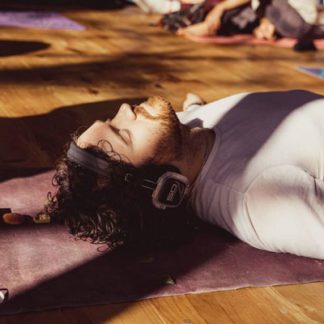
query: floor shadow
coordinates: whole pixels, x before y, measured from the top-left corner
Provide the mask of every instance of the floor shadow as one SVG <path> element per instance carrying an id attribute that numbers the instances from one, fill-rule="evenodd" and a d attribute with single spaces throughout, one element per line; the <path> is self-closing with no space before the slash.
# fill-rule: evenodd
<path id="1" fill-rule="evenodd" d="M 8 118 L 0 117 L 0 182 L 14 177 L 32 175 L 37 173 L 42 170 L 47 170 L 53 167 L 54 162 L 62 152 L 62 147 L 70 138 L 70 134 L 80 127 L 87 127 L 95 120 L 99 119 L 104 120 L 112 117 L 123 102 L 128 102 L 132 104 L 138 103 L 144 100 L 144 98 L 126 98 L 120 99 L 81 104 L 58 108 L 46 114 L 14 118 Z"/>
<path id="2" fill-rule="evenodd" d="M 57 85 L 69 87 L 80 86 L 85 87 L 91 93 L 99 91 L 99 85 L 108 85 L 113 89 L 116 87 L 143 87 L 150 86 L 155 82 L 164 81 L 166 76 L 170 76 L 172 82 L 179 83 L 189 81 L 181 76 L 185 68 L 186 72 L 196 72 L 198 62 L 206 58 L 199 55 L 188 56 L 184 53 L 175 52 L 155 53 L 147 54 L 133 51 L 131 55 L 118 55 L 116 56 L 98 55 L 93 58 L 91 62 L 57 64 L 53 66 L 42 66 L 29 69 L 23 68 L 10 68 L 0 71 L 0 84 L 28 84 Z M 78 51 L 77 55 L 74 49 L 70 49 L 72 53 L 61 55 L 53 55 L 45 53 L 35 54 L 39 57 L 51 57 L 53 60 L 56 56 L 61 62 L 64 58 L 69 61 L 75 57 L 79 58 L 83 53 Z M 263 82 L 267 82 L 269 86 L 277 85 L 277 80 L 273 78 L 267 78 L 268 74 L 265 73 L 260 76 L 246 76 L 247 80 L 241 80 L 248 84 L 260 81 L 254 78 L 259 77 Z M 242 57 L 218 56 L 207 57 L 209 61 L 215 62 L 215 66 L 221 62 L 240 62 Z M 264 57 L 251 56 L 248 60 L 255 61 L 268 61 L 273 60 L 273 57 L 262 56 Z M 275 58 L 282 60 L 292 60 L 291 56 Z M 314 58 L 308 57 L 306 60 L 304 57 L 302 62 L 310 61 Z M 187 67 L 190 61 L 190 68 Z M 84 53 L 85 57 L 88 55 Z"/>
<path id="3" fill-rule="evenodd" d="M 70 307 L 132 301 L 159 295 L 159 291 L 165 290 L 172 294 L 184 293 L 188 288 L 190 281 L 190 272 L 201 266 L 205 263 L 223 253 L 229 245 L 234 246 L 238 240 L 229 234 L 213 226 L 202 225 L 201 231 L 192 242 L 174 248 L 161 251 L 144 256 L 125 249 L 113 252 L 99 253 L 95 259 L 64 272 L 63 274 L 52 277 L 13 297 L 0 309 L 0 314 L 16 313 L 17 310 L 24 311 L 39 310 L 61 306 Z M 1 234 L 5 236 L 29 230 L 36 241 L 40 235 L 50 238 L 49 232 L 55 232 L 58 236 L 62 235 L 61 230 L 58 226 L 53 227 L 43 226 L 38 228 L 32 227 L 28 229 L 8 230 Z M 56 248 L 60 251 L 68 253 L 68 249 L 65 249 L 63 245 L 69 243 L 62 237 Z M 41 246 L 39 255 L 44 256 L 43 251 L 47 248 L 49 254 L 51 250 L 50 246 Z M 121 310 L 109 313 L 109 319 L 117 315 Z M 51 257 L 53 262 L 60 262 L 54 252 Z M 124 304 L 121 311 L 125 311 L 129 306 Z M 61 254 L 62 259 L 68 255 Z M 52 300 L 55 295 L 56 301 Z M 174 280 L 173 284 L 169 280 Z"/>
<path id="4" fill-rule="evenodd" d="M 152 54 L 132 53 L 132 55 L 128 55 L 112 56 L 107 59 L 107 55 L 105 55 L 103 60 L 81 63 L 69 63 L 50 66 L 35 67 L 31 69 L 21 68 L 11 68 L 0 71 L 0 83 L 11 84 L 17 85 L 18 84 L 57 84 L 68 87 L 77 86 L 82 86 L 91 89 L 98 84 L 108 84 L 113 88 L 117 86 L 130 87 L 138 86 L 143 87 L 152 84 L 152 79 L 156 76 L 168 74 L 175 74 L 181 70 L 180 66 L 176 68 L 169 64 L 169 60 L 177 60 L 177 57 L 173 58 L 173 53 L 161 54 Z M 40 53 L 39 56 L 44 56 Z"/>
<path id="5" fill-rule="evenodd" d="M 9 56 L 24 54 L 32 52 L 46 49 L 50 47 L 51 46 L 47 43 L 35 41 L 10 40 L 0 40 L 0 57 L 4 57 Z"/>

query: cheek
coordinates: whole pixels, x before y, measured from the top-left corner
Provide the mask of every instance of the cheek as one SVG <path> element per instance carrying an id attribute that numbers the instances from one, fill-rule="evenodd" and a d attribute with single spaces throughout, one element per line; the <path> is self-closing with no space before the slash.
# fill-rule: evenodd
<path id="1" fill-rule="evenodd" d="M 133 140 L 133 163 L 139 164 L 143 164 L 149 161 L 154 157 L 155 153 L 158 149 L 160 143 L 163 137 L 159 128 L 155 127 L 144 127 L 138 129 L 134 135 Z"/>

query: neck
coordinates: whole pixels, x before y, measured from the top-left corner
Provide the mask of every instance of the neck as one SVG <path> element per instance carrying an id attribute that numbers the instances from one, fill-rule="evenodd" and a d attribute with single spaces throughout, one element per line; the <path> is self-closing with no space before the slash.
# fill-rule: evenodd
<path id="1" fill-rule="evenodd" d="M 197 127 L 192 129 L 184 125 L 182 127 L 182 151 L 179 159 L 172 161 L 171 165 L 172 164 L 177 167 L 184 176 L 186 176 L 191 184 L 195 181 L 198 176 L 208 157 L 213 145 L 215 137 L 215 133 L 209 129 Z"/>

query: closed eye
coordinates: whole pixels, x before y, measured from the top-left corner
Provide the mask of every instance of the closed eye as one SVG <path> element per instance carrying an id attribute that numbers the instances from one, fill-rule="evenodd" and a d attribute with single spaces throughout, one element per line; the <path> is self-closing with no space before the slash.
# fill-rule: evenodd
<path id="1" fill-rule="evenodd" d="M 110 126 L 110 127 L 114 134 L 120 139 L 127 145 L 132 145 L 131 135 L 129 131 L 123 129 L 121 130 L 111 125 Z"/>
<path id="2" fill-rule="evenodd" d="M 132 139 L 131 134 L 129 130 L 121 129 L 120 131 L 119 129 L 119 134 L 127 144 L 132 144 Z"/>

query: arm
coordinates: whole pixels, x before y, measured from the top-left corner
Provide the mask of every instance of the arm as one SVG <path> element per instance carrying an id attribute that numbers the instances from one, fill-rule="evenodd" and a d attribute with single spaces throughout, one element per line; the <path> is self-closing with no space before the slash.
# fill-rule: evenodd
<path id="1" fill-rule="evenodd" d="M 203 22 L 178 30 L 178 34 L 182 35 L 189 34 L 199 36 L 206 36 L 215 34 L 220 27 L 221 23 L 221 19 L 224 13 L 229 10 L 234 9 L 242 5 L 247 4 L 251 2 L 251 0 L 224 0 L 217 4 L 208 14 Z"/>

